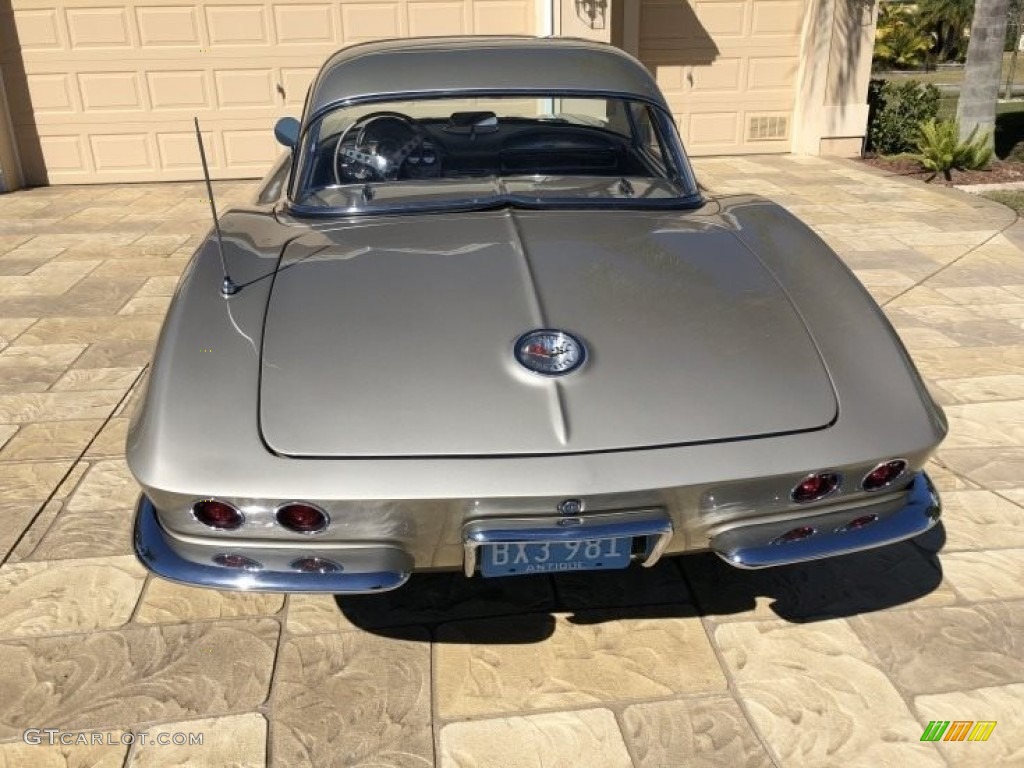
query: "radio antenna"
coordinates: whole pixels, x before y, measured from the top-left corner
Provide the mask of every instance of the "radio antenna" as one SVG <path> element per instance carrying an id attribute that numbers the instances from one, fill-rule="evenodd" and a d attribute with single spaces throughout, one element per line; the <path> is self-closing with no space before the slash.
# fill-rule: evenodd
<path id="1" fill-rule="evenodd" d="M 217 245 L 221 263 L 223 277 L 221 287 L 221 293 L 226 298 L 235 294 L 239 291 L 239 287 L 231 278 L 228 272 L 225 259 L 222 238 L 206 156 L 202 137 L 197 116 L 194 118 L 196 136 L 199 149 L 214 227 Z"/>

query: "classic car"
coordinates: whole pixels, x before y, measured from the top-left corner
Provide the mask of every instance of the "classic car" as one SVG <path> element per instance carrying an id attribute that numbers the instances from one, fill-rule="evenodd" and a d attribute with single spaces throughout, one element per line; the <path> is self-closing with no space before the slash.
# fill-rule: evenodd
<path id="1" fill-rule="evenodd" d="M 901 342 L 870 295 L 826 243 L 782 207 L 753 195 L 714 197 L 699 187 L 665 100 L 647 69 L 611 45 L 567 39 L 469 37 L 393 40 L 349 46 L 330 57 L 311 84 L 300 121 L 283 117 L 274 132 L 285 148 L 251 205 L 227 211 L 191 260 L 169 309 L 127 443 L 128 465 L 142 488 L 133 537 L 138 558 L 156 574 L 180 582 L 225 589 L 347 593 L 389 591 L 418 571 L 459 570 L 474 578 L 651 566 L 665 556 L 710 549 L 738 568 L 759 568 L 835 556 L 911 538 L 936 524 L 941 504 L 922 467 L 946 433 L 946 423 Z"/>

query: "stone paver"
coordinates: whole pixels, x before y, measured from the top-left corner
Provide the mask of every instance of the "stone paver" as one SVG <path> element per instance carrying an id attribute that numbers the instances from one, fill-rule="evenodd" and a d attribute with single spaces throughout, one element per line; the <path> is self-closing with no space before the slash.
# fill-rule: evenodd
<path id="1" fill-rule="evenodd" d="M 31 743 L 17 742 L 0 744 L 0 768 L 23 768 L 28 765 L 34 768 L 123 768 L 130 744 L 122 742 L 123 731 L 103 731 L 98 733 L 99 743 L 91 743 L 62 745 L 56 740 L 51 745 L 48 734 L 30 734 Z M 40 742 L 36 743 L 35 738 L 39 736 Z"/>
<path id="2" fill-rule="evenodd" d="M 727 669 L 731 672 L 752 719 L 768 747 L 785 763 L 799 766 L 886 765 L 943 766 L 943 761 L 930 744 L 919 742 L 921 730 L 898 690 L 873 661 L 867 646 L 861 643 L 843 619 L 804 625 L 788 625 L 778 621 L 760 622 L 734 622 L 720 626 L 715 633 Z"/>
<path id="3" fill-rule="evenodd" d="M 578 612 L 570 619 L 562 615 L 539 614 L 444 624 L 438 630 L 434 672 L 439 716 L 445 719 L 581 706 L 725 690 L 726 682 L 704 629 L 692 608 L 668 606 L 663 609 L 630 609 L 613 612 Z"/>
<path id="4" fill-rule="evenodd" d="M 1009 498 L 987 491 L 951 491 L 943 494 L 944 514 L 957 521 L 956 525 L 946 527 L 945 553 L 963 550 L 985 550 L 1009 548 L 1024 548 L 1024 508 Z"/>
<path id="5" fill-rule="evenodd" d="M 1003 604 L 999 603 L 860 615 L 850 620 L 852 628 L 896 686 L 910 694 L 933 693 L 969 689 L 1007 683 L 1024 682 L 1024 657 L 1020 655 L 1019 639 L 1024 633 L 1023 602 Z M 951 719 L 963 719 L 958 714 Z"/>
<path id="6" fill-rule="evenodd" d="M 1024 600 L 1024 549 L 997 550 L 954 552 L 944 558 L 945 567 L 956 590 L 972 603 L 993 600 Z"/>
<path id="7" fill-rule="evenodd" d="M 774 765 L 736 701 L 729 696 L 711 696 L 635 704 L 626 708 L 623 715 L 624 730 L 632 745 L 638 768 L 658 768 L 675 764 L 685 755 L 686 765 L 695 768 L 733 768 L 740 765 L 749 768 L 769 768 Z"/>
<path id="8" fill-rule="evenodd" d="M 190 768 L 197 765 L 222 766 L 234 768 L 262 768 L 266 763 L 267 722 L 258 712 L 241 715 L 168 723 L 146 730 L 147 740 L 136 744 L 127 768 Z M 202 744 L 193 744 L 188 740 L 194 735 L 202 735 Z"/>
<path id="9" fill-rule="evenodd" d="M 121 626 L 129 620 L 146 577 L 144 569 L 130 556 L 117 558 L 73 560 L 11 564 L 0 570 L 0 637 L 82 632 Z"/>
<path id="10" fill-rule="evenodd" d="M 609 710 L 584 710 L 450 724 L 440 732 L 441 768 L 568 768 L 572 766 L 587 766 L 591 768 L 631 768 L 632 764 L 613 715 Z"/>
<path id="11" fill-rule="evenodd" d="M 433 764 L 433 742 L 431 730 L 429 636 L 423 629 L 414 628 L 386 637 L 354 631 L 290 638 L 281 650 L 273 694 L 274 717 L 271 721 L 271 743 L 275 764 L 284 767 L 303 765 L 328 766 L 387 765 L 396 768 L 421 768 Z"/>
<path id="12" fill-rule="evenodd" d="M 20 739 L 24 729 L 44 726 L 69 730 L 107 730 L 128 723 L 160 723 L 253 710 L 267 699 L 279 628 L 274 620 L 260 619 L 148 627 L 136 627 L 86 634 L 12 639 L 0 642 L 0 653 L 5 662 L 0 668 L 0 742 Z"/>
<path id="13" fill-rule="evenodd" d="M 481 768 L 732 766 L 979 766 L 1024 764 L 1024 669 L 1020 660 L 1024 591 L 1024 228 L 1007 208 L 971 196 L 888 177 L 850 162 L 784 156 L 699 159 L 701 181 L 715 193 L 759 192 L 779 201 L 817 230 L 881 302 L 949 417 L 952 435 L 928 466 L 946 501 L 945 526 L 913 542 L 836 560 L 762 572 L 738 572 L 706 554 L 665 562 L 650 571 L 470 583 L 456 573 L 417 577 L 400 592 L 366 598 L 227 594 L 178 586 L 147 576 L 129 554 L 134 489 L 122 448 L 164 312 L 189 257 L 209 227 L 202 184 L 43 188 L 0 196 L 0 722 L 0 766 L 303 765 Z M 929 744 L 918 741 L 924 725 L 933 720 L 998 720 L 987 744 Z M 98 733 L 100 744 L 27 745 L 21 735 L 32 726 Z M 250 198 L 253 182 L 217 183 L 220 207 Z M 203 744 L 141 744 L 140 735 L 202 733 Z"/>
<path id="14" fill-rule="evenodd" d="M 180 623 L 199 620 L 276 614 L 284 605 L 284 595 L 269 593 L 255 593 L 223 592 L 177 584 L 159 579 L 153 579 L 149 583 L 139 606 L 135 619 L 138 623 Z"/>

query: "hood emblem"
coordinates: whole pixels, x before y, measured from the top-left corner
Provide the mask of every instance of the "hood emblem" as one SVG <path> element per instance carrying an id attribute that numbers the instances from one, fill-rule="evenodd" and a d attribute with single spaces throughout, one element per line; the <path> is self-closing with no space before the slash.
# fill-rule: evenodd
<path id="1" fill-rule="evenodd" d="M 586 348 L 580 340 L 565 331 L 554 329 L 537 329 L 524 334 L 517 339 L 514 345 L 514 353 L 518 363 L 531 372 L 545 376 L 564 376 L 580 368 L 586 360 Z"/>

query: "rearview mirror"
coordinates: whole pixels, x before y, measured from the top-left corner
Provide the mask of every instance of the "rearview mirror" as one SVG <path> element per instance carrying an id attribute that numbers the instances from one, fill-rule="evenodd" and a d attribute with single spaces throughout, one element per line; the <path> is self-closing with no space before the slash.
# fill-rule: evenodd
<path id="1" fill-rule="evenodd" d="M 493 111 L 468 111 L 466 112 L 456 112 L 452 114 L 443 130 L 452 133 L 473 135 L 477 133 L 493 133 L 499 130 L 498 118 Z"/>
<path id="2" fill-rule="evenodd" d="M 300 130 L 300 125 L 299 121 L 292 117 L 283 117 L 275 123 L 274 132 L 276 140 L 285 147 L 292 148 L 297 144 Z"/>

